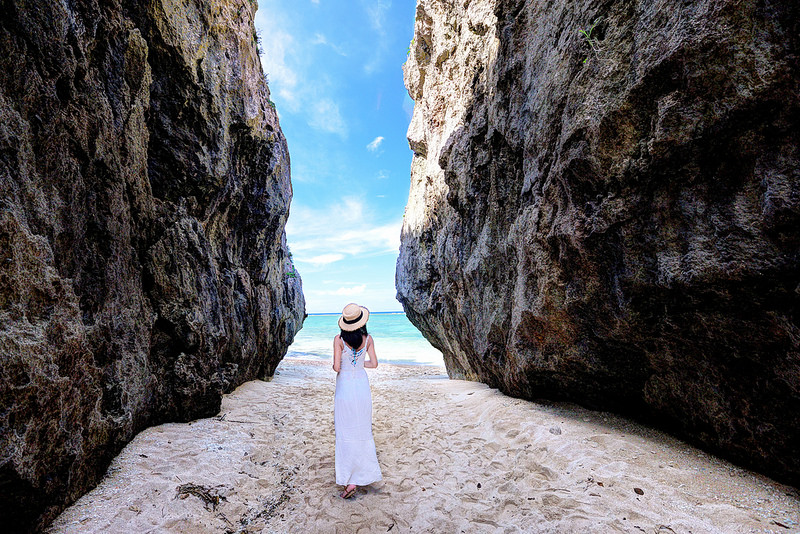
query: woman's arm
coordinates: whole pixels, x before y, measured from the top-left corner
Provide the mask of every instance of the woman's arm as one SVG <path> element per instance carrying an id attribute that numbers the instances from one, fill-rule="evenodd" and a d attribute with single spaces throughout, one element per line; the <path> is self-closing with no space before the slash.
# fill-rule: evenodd
<path id="1" fill-rule="evenodd" d="M 368 360 L 365 360 L 364 365 L 365 368 L 370 368 L 374 369 L 378 367 L 378 360 L 376 354 L 374 343 L 372 336 L 369 336 L 367 340 L 367 347 L 366 347 L 369 358 Z"/>
<path id="2" fill-rule="evenodd" d="M 342 351 L 342 347 L 340 339 L 340 335 L 336 335 L 334 339 L 333 346 L 333 370 L 338 373 L 340 371 Z"/>

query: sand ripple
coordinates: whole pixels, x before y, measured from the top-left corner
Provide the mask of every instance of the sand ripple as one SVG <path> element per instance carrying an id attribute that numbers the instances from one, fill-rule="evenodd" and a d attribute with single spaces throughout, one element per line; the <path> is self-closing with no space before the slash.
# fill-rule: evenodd
<path id="1" fill-rule="evenodd" d="M 563 533 L 584 532 L 706 533 L 799 532 L 800 498 L 796 490 L 714 458 L 675 439 L 613 415 L 562 404 L 547 405 L 512 399 L 478 383 L 447 380 L 443 368 L 382 366 L 370 375 L 373 390 L 374 436 L 384 481 L 359 490 L 354 498 L 343 502 L 334 483 L 333 374 L 328 364 L 284 360 L 273 382 L 248 382 L 224 399 L 220 416 L 184 424 L 167 424 L 145 430 L 116 458 L 102 483 L 59 517 L 51 531 L 61 533 L 84 532 L 321 532 Z"/>

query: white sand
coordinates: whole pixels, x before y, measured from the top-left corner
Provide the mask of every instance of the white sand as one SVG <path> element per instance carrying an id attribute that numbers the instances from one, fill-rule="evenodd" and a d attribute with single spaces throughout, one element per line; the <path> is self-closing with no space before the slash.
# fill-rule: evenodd
<path id="1" fill-rule="evenodd" d="M 570 405 L 545 405 L 509 398 L 481 384 L 447 379 L 443 368 L 387 366 L 369 372 L 373 393 L 374 435 L 385 480 L 360 490 L 352 500 L 342 500 L 334 483 L 333 374 L 328 363 L 283 361 L 273 382 L 248 382 L 224 399 L 220 416 L 184 424 L 166 424 L 143 431 L 114 461 L 102 483 L 65 512 L 55 521 L 53 532 L 322 532 L 438 532 L 446 533 L 505 532 L 558 533 L 588 532 L 679 533 L 800 532 L 800 496 L 797 491 L 708 455 L 680 441 L 610 414 L 590 411 Z M 216 509 L 193 492 L 177 498 L 178 487 L 191 482 L 221 497 Z"/>

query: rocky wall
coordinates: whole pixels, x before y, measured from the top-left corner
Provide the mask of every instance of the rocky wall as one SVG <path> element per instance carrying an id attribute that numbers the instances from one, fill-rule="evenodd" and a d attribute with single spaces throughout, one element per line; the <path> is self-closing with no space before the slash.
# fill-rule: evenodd
<path id="1" fill-rule="evenodd" d="M 11 531 L 37 530 L 99 480 L 112 458 L 138 431 L 151 424 L 214 415 L 223 395 L 245 380 L 270 377 L 304 319 L 302 288 L 286 246 L 284 228 L 291 198 L 288 152 L 259 62 L 253 19 L 257 4 L 250 0 L 69 0 L 0 0 L 0 441 L 0 523 Z"/>
<path id="2" fill-rule="evenodd" d="M 418 0 L 414 38 L 404 77 L 415 106 L 408 136 L 414 154 L 396 278 L 398 295 L 410 319 L 443 354 L 450 376 L 482 381 L 514 396 L 568 400 L 641 418 L 717 453 L 791 483 L 800 483 L 800 12 L 794 1 L 572 0 Z"/>

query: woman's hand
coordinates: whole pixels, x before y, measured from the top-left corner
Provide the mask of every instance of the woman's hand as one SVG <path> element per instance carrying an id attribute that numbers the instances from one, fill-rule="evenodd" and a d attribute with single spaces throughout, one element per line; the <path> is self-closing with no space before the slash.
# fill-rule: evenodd
<path id="1" fill-rule="evenodd" d="M 364 361 L 364 367 L 374 369 L 378 367 L 378 361 L 375 350 L 374 342 L 372 337 L 368 336 L 366 349 L 370 359 Z"/>

